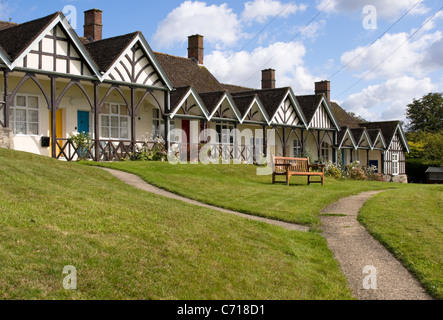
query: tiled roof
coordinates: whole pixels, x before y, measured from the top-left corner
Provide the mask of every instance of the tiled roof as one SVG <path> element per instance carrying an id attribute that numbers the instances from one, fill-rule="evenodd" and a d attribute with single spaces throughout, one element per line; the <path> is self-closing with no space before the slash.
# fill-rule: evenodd
<path id="1" fill-rule="evenodd" d="M 175 110 L 179 105 L 179 104 L 188 93 L 191 88 L 190 86 L 183 86 L 185 87 L 180 87 L 176 88 L 171 92 L 170 99 L 171 110 Z"/>
<path id="2" fill-rule="evenodd" d="M 244 92 L 232 93 L 233 98 L 257 95 L 262 103 L 265 110 L 271 119 L 275 115 L 287 94 L 290 89 L 288 86 L 283 88 L 270 89 L 260 90 L 246 91 Z"/>
<path id="3" fill-rule="evenodd" d="M 254 95 L 236 96 L 234 94 L 233 99 L 242 117 L 244 117 L 248 111 L 248 110 L 251 105 L 253 101 L 257 96 L 258 95 Z"/>
<path id="4" fill-rule="evenodd" d="M 365 123 L 361 124 L 361 127 L 364 127 L 368 129 L 380 129 L 386 142 L 389 143 L 392 139 L 396 131 L 397 127 L 400 123 L 400 121 L 387 121 L 385 122 L 375 122 Z"/>
<path id="5" fill-rule="evenodd" d="M 304 96 L 296 96 L 296 98 L 306 118 L 308 124 L 312 122 L 311 121 L 316 112 L 321 101 L 323 97 L 323 95 L 306 95 Z"/>
<path id="6" fill-rule="evenodd" d="M 227 92 L 225 91 L 216 91 L 218 92 L 214 92 L 200 93 L 199 95 L 201 99 L 205 105 L 210 114 L 212 114 L 215 110 L 215 109 L 220 102 L 223 97 Z"/>
<path id="7" fill-rule="evenodd" d="M 0 31 L 13 27 L 19 25 L 16 23 L 8 22 L 4 21 L 0 21 Z"/>
<path id="8" fill-rule="evenodd" d="M 61 14 L 60 12 L 57 12 L 48 16 L 4 29 L 0 31 L 0 43 L 3 49 L 10 59 L 12 61 L 16 60 L 31 44 L 41 33 L 47 26 L 51 24 L 53 20 Z"/>
<path id="9" fill-rule="evenodd" d="M 256 89 L 239 86 L 230 84 L 222 84 L 224 83 L 220 84 L 223 86 L 225 90 L 229 91 L 231 93 L 237 93 L 241 92 L 250 91 L 256 90 Z"/>
<path id="10" fill-rule="evenodd" d="M 128 34 L 87 43 L 84 45 L 91 57 L 95 62 L 101 71 L 104 72 L 108 71 L 109 69 L 127 48 L 130 44 L 140 32 L 136 32 Z M 82 40 L 83 43 L 86 40 Z"/>
<path id="11" fill-rule="evenodd" d="M 336 103 L 335 102 L 331 102 L 330 104 L 335 117 L 340 127 L 356 128 L 360 128 L 359 123 L 356 119 L 352 117 L 342 108 Z"/>
<path id="12" fill-rule="evenodd" d="M 225 89 L 219 82 L 204 66 L 200 66 L 191 59 L 154 52 L 156 58 L 172 84 L 173 87 L 192 86 L 198 93 L 207 92 L 225 91 Z"/>

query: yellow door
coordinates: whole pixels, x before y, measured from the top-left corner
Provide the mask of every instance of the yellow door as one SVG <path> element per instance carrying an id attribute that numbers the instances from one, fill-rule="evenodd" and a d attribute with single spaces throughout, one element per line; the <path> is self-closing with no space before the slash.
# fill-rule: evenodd
<path id="1" fill-rule="evenodd" d="M 63 126 L 63 111 L 64 110 L 60 109 L 56 111 L 56 138 L 59 139 L 63 139 L 63 131 L 64 133 Z M 49 114 L 50 124 L 49 129 L 50 127 L 50 137 L 52 137 L 51 118 L 51 111 Z M 56 147 L 56 155 L 58 156 L 60 152 L 60 149 L 57 145 Z M 63 145 L 64 143 L 59 141 L 59 143 L 63 148 Z"/>

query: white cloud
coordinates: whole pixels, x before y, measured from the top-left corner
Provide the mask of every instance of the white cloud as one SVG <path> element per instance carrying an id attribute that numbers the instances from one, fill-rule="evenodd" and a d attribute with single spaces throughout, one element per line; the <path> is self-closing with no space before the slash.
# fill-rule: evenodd
<path id="1" fill-rule="evenodd" d="M 424 95 L 437 89 L 437 85 L 433 84 L 430 78 L 416 79 L 412 77 L 402 76 L 402 77 L 391 79 L 383 83 L 369 86 L 358 93 L 350 95 L 342 104 L 345 109 L 355 113 L 370 121 L 385 120 L 406 120 L 405 114 L 407 104 L 411 103 L 414 98 L 420 98 Z"/>
<path id="2" fill-rule="evenodd" d="M 305 38 L 315 38 L 319 35 L 321 30 L 323 30 L 326 25 L 326 20 L 323 19 L 318 21 L 314 21 L 308 25 L 303 27 L 299 26 L 295 27 L 291 32 L 295 34 L 299 33 Z"/>
<path id="3" fill-rule="evenodd" d="M 221 82 L 226 83 L 240 85 L 253 88 L 261 88 L 261 70 L 271 68 L 276 70 L 277 87 L 291 86 L 297 94 L 313 93 L 315 78 L 304 64 L 304 57 L 306 53 L 306 48 L 299 42 L 277 42 L 267 47 L 259 47 L 250 53 L 245 51 L 237 52 L 229 52 L 215 51 L 205 57 L 205 63 L 208 68 Z"/>
<path id="4" fill-rule="evenodd" d="M 171 12 L 168 15 L 160 24 L 153 38 L 154 45 L 159 48 L 168 48 L 177 43 L 186 43 L 188 35 L 201 34 L 205 36 L 205 40 L 219 48 L 229 47 L 237 43 L 237 41 L 246 35 L 242 31 L 242 26 L 239 17 L 229 8 L 227 4 L 215 5 L 208 5 L 204 2 L 194 1 L 185 1 Z"/>
<path id="5" fill-rule="evenodd" d="M 418 77 L 422 77 L 435 69 L 435 64 L 439 62 L 442 67 L 441 57 L 434 55 L 436 47 L 441 48 L 443 39 L 443 35 L 441 31 L 435 31 L 437 32 L 420 34 L 420 37 L 415 36 L 406 42 L 410 34 L 408 33 L 385 34 L 382 38 L 376 41 L 369 49 L 365 50 L 365 47 L 360 47 L 344 53 L 341 58 L 343 64 L 350 63 L 347 68 L 353 71 L 363 71 L 362 75 L 379 65 L 367 78 L 368 79 L 379 76 L 387 78 L 394 78 L 406 74 L 412 75 Z M 386 61 L 381 62 L 391 55 Z M 391 54 L 396 50 L 395 54 Z"/>
<path id="6" fill-rule="evenodd" d="M 392 0 L 388 1 L 384 0 L 370 0 L 372 1 L 364 0 L 319 0 L 317 7 L 319 9 L 323 9 L 327 12 L 344 13 L 348 14 L 349 13 L 362 12 L 364 7 L 367 5 L 372 5 L 376 7 L 377 11 L 377 16 L 384 19 L 391 20 L 397 18 L 416 4 L 418 0 Z M 425 14 L 430 10 L 422 3 L 420 3 L 409 13 L 414 14 Z"/>
<path id="7" fill-rule="evenodd" d="M 268 18 L 278 16 L 280 13 L 282 17 L 286 17 L 299 11 L 304 11 L 307 6 L 303 4 L 298 5 L 294 3 L 283 4 L 279 1 L 273 0 L 255 0 L 253 1 L 246 2 L 244 6 L 245 8 L 242 14 L 243 20 L 247 22 L 256 21 L 260 23 L 264 23 Z"/>

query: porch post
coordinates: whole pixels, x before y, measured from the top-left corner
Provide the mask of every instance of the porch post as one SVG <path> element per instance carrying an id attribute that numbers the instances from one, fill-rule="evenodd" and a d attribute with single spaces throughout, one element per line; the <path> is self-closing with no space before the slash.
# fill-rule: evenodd
<path id="1" fill-rule="evenodd" d="M 51 154 L 52 158 L 57 158 L 56 149 L 57 144 L 56 139 L 57 138 L 56 133 L 56 111 L 57 113 L 56 104 L 56 77 L 52 76 L 50 77 L 51 95 L 51 103 L 50 107 L 51 115 L 51 121 L 50 125 L 51 129 L 51 138 L 50 136 L 51 144 Z"/>
<path id="2" fill-rule="evenodd" d="M 4 125 L 7 129 L 8 128 L 10 127 L 9 114 L 10 105 L 8 97 L 9 72 L 8 70 L 4 70 L 4 109 Z"/>
<path id="3" fill-rule="evenodd" d="M 263 125 L 263 155 L 266 159 L 267 155 L 267 147 L 268 143 L 267 138 L 267 126 L 265 125 Z"/>
<path id="4" fill-rule="evenodd" d="M 336 131 L 334 131 L 334 141 L 333 152 L 334 156 L 333 160 L 334 158 L 334 163 L 338 163 L 338 151 L 337 147 L 338 141 L 338 132 Z"/>
<path id="5" fill-rule="evenodd" d="M 301 150 L 302 156 L 304 156 L 305 150 L 304 132 L 304 129 L 301 129 Z"/>
<path id="6" fill-rule="evenodd" d="M 234 138 L 233 155 L 233 156 L 234 159 L 231 160 L 237 160 L 238 158 L 238 137 L 237 133 L 238 129 L 238 124 L 236 123 L 234 123 Z"/>
<path id="7" fill-rule="evenodd" d="M 169 153 L 170 147 L 170 120 L 169 116 L 165 114 L 164 116 L 165 130 L 164 137 L 165 135 L 165 150 L 168 154 Z"/>
<path id="8" fill-rule="evenodd" d="M 285 127 L 281 128 L 283 129 L 283 139 L 282 139 L 283 157 L 286 157 L 286 147 L 287 143 L 286 138 L 286 129 Z"/>
<path id="9" fill-rule="evenodd" d="M 135 89 L 134 87 L 130 87 L 130 94 L 131 96 L 129 110 L 130 108 L 131 118 L 131 136 L 132 152 L 135 152 L 136 148 L 136 119 L 135 100 Z"/>
<path id="10" fill-rule="evenodd" d="M 317 136 L 318 143 L 317 141 L 318 151 L 318 160 L 320 159 L 322 155 L 321 154 L 321 145 L 320 130 L 317 131 L 318 137 Z"/>
<path id="11" fill-rule="evenodd" d="M 99 120 L 101 109 L 99 105 L 99 84 L 98 82 L 94 82 L 94 131 L 94 135 L 95 141 L 94 139 L 95 157 L 95 161 L 98 162 L 100 161 L 101 152 L 100 149 L 100 129 Z"/>

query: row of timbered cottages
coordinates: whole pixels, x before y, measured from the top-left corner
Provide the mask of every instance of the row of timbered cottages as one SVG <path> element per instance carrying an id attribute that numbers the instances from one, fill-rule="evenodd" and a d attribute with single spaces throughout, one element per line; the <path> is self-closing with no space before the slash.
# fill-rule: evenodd
<path id="1" fill-rule="evenodd" d="M 3 100 L 0 106 L 0 128 L 3 144 L 15 149 L 66 160 L 76 159 L 79 152 L 85 152 L 94 161 L 112 161 L 126 157 L 138 147 L 152 145 L 156 137 L 162 137 L 168 150 L 177 146 L 186 153 L 186 160 L 191 160 L 190 151 L 193 145 L 212 145 L 227 157 L 238 157 L 245 161 L 268 153 L 281 156 L 309 156 L 316 160 L 349 163 L 359 161 L 362 166 L 376 166 L 380 172 L 392 177 L 405 175 L 405 155 L 409 148 L 399 121 L 359 124 L 336 104 L 330 101 L 330 83 L 326 81 L 316 83 L 315 95 L 296 96 L 290 87 L 276 88 L 275 70 L 262 70 L 262 88 L 258 90 L 220 83 L 204 66 L 203 36 L 197 35 L 189 37 L 188 59 L 152 51 L 142 33 L 138 32 L 102 40 L 102 12 L 96 8 L 85 12 L 84 37 L 79 37 L 61 12 L 39 19 L 20 24 L 0 21 L 0 83 Z M 91 133 L 93 144 L 88 150 L 77 150 L 68 139 L 73 132 Z"/>

